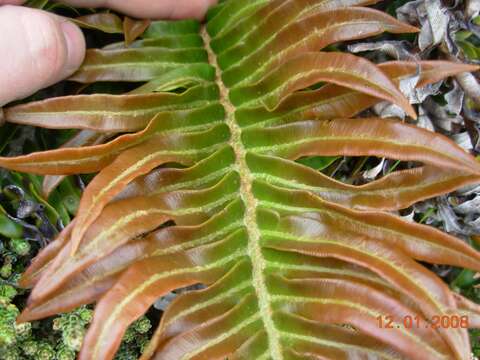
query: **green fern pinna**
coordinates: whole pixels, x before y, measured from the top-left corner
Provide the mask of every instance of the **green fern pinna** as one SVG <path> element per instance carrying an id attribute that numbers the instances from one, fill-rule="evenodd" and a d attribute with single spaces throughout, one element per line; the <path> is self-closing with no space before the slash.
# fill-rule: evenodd
<path id="1" fill-rule="evenodd" d="M 383 100 L 394 104 L 415 120 L 417 114 L 397 86 L 402 80 L 419 74 L 419 88 L 458 73 L 477 70 L 473 66 L 442 61 L 388 62 L 377 65 L 354 55 L 324 50 L 329 45 L 384 33 L 414 33 L 418 30 L 367 6 L 377 0 L 228 0 L 211 9 L 206 24 L 189 21 L 144 23 L 142 37 L 130 44 L 117 43 L 88 51 L 86 61 L 71 80 L 88 84 L 102 81 L 142 83 L 131 92 L 120 95 L 99 94 L 67 96 L 5 108 L 6 121 L 43 127 L 80 129 L 77 136 L 60 149 L 12 158 L 0 158 L 0 166 L 17 171 L 46 175 L 44 186 L 47 195 L 64 175 L 99 172 L 84 191 L 76 219 L 36 258 L 21 280 L 23 286 L 33 288 L 28 304 L 18 321 L 29 321 L 68 311 L 82 304 L 96 303 L 94 317 L 78 358 L 85 360 L 113 358 L 129 325 L 142 316 L 157 299 L 170 291 L 200 283 L 205 288 L 181 294 L 169 305 L 142 359 L 255 359 L 261 360 L 331 359 L 470 359 L 468 328 L 480 326 L 480 308 L 454 292 L 419 261 L 480 270 L 480 254 L 464 242 L 432 228 L 408 222 L 388 212 L 405 208 L 417 202 L 480 181 L 480 163 L 445 137 L 396 120 L 356 116 Z M 345 185 L 295 161 L 308 156 L 374 156 L 421 163 L 419 167 L 398 171 L 363 186 Z M 77 20 L 85 26 L 94 27 L 116 15 L 104 14 Z M 435 319 L 447 319 L 449 326 L 439 325 Z"/>

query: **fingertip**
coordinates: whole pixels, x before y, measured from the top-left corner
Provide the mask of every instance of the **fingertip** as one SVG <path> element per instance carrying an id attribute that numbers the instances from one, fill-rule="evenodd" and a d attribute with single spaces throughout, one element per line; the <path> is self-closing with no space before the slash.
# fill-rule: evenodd
<path id="1" fill-rule="evenodd" d="M 219 0 L 158 0 L 154 1 L 150 0 L 131 0 L 127 1 L 123 0 L 63 0 L 67 3 L 73 6 L 88 7 L 105 7 L 110 8 L 136 18 L 161 19 L 185 19 L 194 18 L 200 20 L 204 18 L 209 7 L 217 3 Z"/>
<path id="2" fill-rule="evenodd" d="M 74 73 L 78 69 L 82 63 L 84 59 L 86 50 L 86 46 L 85 39 L 82 32 L 79 27 L 70 21 L 65 20 L 60 22 L 60 26 L 62 30 L 65 41 L 67 53 L 67 58 L 62 72 L 61 77 L 67 77 Z"/>
<path id="3" fill-rule="evenodd" d="M 203 20 L 207 12 L 210 7 L 217 3 L 217 0 L 187 0 L 185 1 L 180 1 L 180 4 L 172 6 L 173 11 L 170 17 L 172 19 L 186 19 L 191 18 L 199 20 Z"/>
<path id="4" fill-rule="evenodd" d="M 194 18 L 195 18 L 201 21 L 202 20 L 204 19 L 209 8 L 214 5 L 219 1 L 215 0 L 196 0 L 200 2 L 199 7 L 197 11 L 197 14 L 194 14 Z"/>
<path id="5" fill-rule="evenodd" d="M 9 55 L 0 57 L 0 69 L 0 106 L 11 101 L 26 97 L 43 88 L 53 84 L 72 74 L 81 64 L 85 51 L 85 41 L 79 28 L 75 25 L 62 18 L 40 10 L 14 6 L 1 6 L 0 11 L 0 33 L 5 36 L 0 36 L 0 53 Z"/>

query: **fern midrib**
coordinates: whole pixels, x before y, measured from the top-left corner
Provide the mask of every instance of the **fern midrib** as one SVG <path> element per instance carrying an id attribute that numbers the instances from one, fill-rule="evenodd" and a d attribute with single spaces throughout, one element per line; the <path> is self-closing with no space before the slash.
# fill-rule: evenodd
<path id="1" fill-rule="evenodd" d="M 231 136 L 229 144 L 233 148 L 235 155 L 235 163 L 240 176 L 240 195 L 245 205 L 245 212 L 244 221 L 249 239 L 247 252 L 252 264 L 252 275 L 254 288 L 257 296 L 260 314 L 263 323 L 268 337 L 270 351 L 272 360 L 283 360 L 279 333 L 274 324 L 272 314 L 273 314 L 270 296 L 267 289 L 264 274 L 267 264 L 262 252 L 260 244 L 260 230 L 257 224 L 256 213 L 256 209 L 258 204 L 252 192 L 252 184 L 254 177 L 249 168 L 246 161 L 246 150 L 242 142 L 241 135 L 241 127 L 236 123 L 234 114 L 235 108 L 228 96 L 228 90 L 221 78 L 221 70 L 218 64 L 217 57 L 210 45 L 211 38 L 206 29 L 206 25 L 203 25 L 200 33 L 205 45 L 208 55 L 208 62 L 215 68 L 216 76 L 216 82 L 220 90 L 220 102 L 224 107 L 226 115 L 225 120 L 230 130 Z"/>

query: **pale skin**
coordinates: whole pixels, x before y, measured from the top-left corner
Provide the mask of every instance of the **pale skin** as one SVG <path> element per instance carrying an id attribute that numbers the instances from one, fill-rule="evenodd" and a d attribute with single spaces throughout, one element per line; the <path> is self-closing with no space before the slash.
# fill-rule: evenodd
<path id="1" fill-rule="evenodd" d="M 0 108 L 12 101 L 24 98 L 69 76 L 81 65 L 85 55 L 85 41 L 81 31 L 77 26 L 65 19 L 46 12 L 20 6 L 26 1 L 18 0 L 0 0 Z M 94 8 L 98 7 L 109 8 L 136 18 L 168 19 L 203 18 L 209 6 L 213 5 L 218 0 L 64 0 L 63 2 L 74 6 Z"/>

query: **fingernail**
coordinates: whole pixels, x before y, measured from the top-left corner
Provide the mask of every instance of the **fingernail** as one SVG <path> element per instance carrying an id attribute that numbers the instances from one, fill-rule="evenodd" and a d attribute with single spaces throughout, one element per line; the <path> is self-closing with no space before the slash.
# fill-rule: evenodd
<path id="1" fill-rule="evenodd" d="M 62 21 L 60 25 L 64 35 L 67 48 L 67 59 L 64 70 L 64 77 L 68 76 L 72 74 L 79 68 L 83 61 L 85 56 L 85 48 L 86 46 L 84 37 L 81 31 L 78 26 L 69 21 Z"/>

